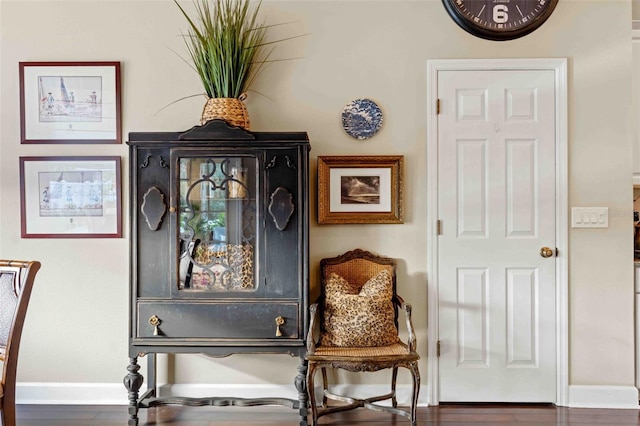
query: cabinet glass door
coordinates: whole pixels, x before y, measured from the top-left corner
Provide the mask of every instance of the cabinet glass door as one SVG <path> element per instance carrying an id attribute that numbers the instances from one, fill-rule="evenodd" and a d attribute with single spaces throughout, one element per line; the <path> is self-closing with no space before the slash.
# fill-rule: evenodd
<path id="1" fill-rule="evenodd" d="M 256 211 L 257 159 L 252 157 L 207 156 L 209 157 L 180 157 L 179 162 L 179 221 L 178 225 L 180 246 L 178 290 L 186 291 L 215 292 L 243 292 L 256 290 L 255 265 L 257 243 L 256 239 L 257 219 Z"/>

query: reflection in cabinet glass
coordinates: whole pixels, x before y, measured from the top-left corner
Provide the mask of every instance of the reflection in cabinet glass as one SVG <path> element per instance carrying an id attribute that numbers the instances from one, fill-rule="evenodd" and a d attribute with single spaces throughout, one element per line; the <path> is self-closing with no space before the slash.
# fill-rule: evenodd
<path id="1" fill-rule="evenodd" d="M 255 157 L 199 157 L 197 158 L 180 158 L 179 163 L 180 172 L 179 189 L 180 206 L 179 211 L 180 254 L 179 271 L 179 289 L 197 291 L 254 291 L 257 284 L 255 277 L 256 228 L 256 181 L 255 174 L 257 162 Z"/>
<path id="2" fill-rule="evenodd" d="M 202 405 L 284 405 L 299 411 L 301 425 L 307 425 L 307 406 L 305 346 L 304 338 L 308 327 L 308 157 L 310 148 L 306 132 L 250 132 L 230 126 L 222 120 L 213 120 L 184 132 L 129 133 L 131 245 L 129 363 L 124 381 L 129 394 L 129 425 L 138 424 L 138 409 L 171 404 Z M 284 354 L 299 357 L 298 369 L 292 373 L 294 398 L 254 398 L 222 397 L 192 398 L 157 395 L 155 358 L 157 353 L 203 353 L 217 358 L 237 354 Z M 147 374 L 143 378 L 137 361 L 140 356 L 147 356 Z M 148 390 L 141 397 L 138 392 L 145 380 Z"/>

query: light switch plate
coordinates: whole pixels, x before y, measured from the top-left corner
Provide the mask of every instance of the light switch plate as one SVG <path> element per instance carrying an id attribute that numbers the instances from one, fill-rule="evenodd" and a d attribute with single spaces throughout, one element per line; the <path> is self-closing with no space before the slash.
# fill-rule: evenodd
<path id="1" fill-rule="evenodd" d="M 608 207 L 572 207 L 572 228 L 608 228 Z"/>

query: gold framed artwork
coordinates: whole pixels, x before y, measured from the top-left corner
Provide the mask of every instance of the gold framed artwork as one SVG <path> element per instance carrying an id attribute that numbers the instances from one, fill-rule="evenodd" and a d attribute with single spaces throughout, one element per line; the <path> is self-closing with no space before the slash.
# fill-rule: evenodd
<path id="1" fill-rule="evenodd" d="M 404 198 L 403 194 L 404 156 L 382 155 L 384 156 L 319 156 L 317 165 L 318 187 L 318 224 L 394 224 L 403 223 L 403 210 Z"/>

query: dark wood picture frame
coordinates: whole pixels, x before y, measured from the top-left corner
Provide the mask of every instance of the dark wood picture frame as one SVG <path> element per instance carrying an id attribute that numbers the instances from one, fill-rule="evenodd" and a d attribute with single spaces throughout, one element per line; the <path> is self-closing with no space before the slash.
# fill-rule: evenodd
<path id="1" fill-rule="evenodd" d="M 21 238 L 122 238 L 121 164 L 121 158 L 117 156 L 50 156 L 48 157 L 19 157 L 20 183 Z"/>
<path id="2" fill-rule="evenodd" d="M 121 144 L 121 91 L 120 62 L 19 62 L 21 144 Z"/>
<path id="3" fill-rule="evenodd" d="M 390 155 L 381 156 L 319 156 L 317 163 L 318 189 L 318 224 L 396 224 L 403 223 L 404 198 L 403 180 L 404 176 L 404 156 Z"/>

